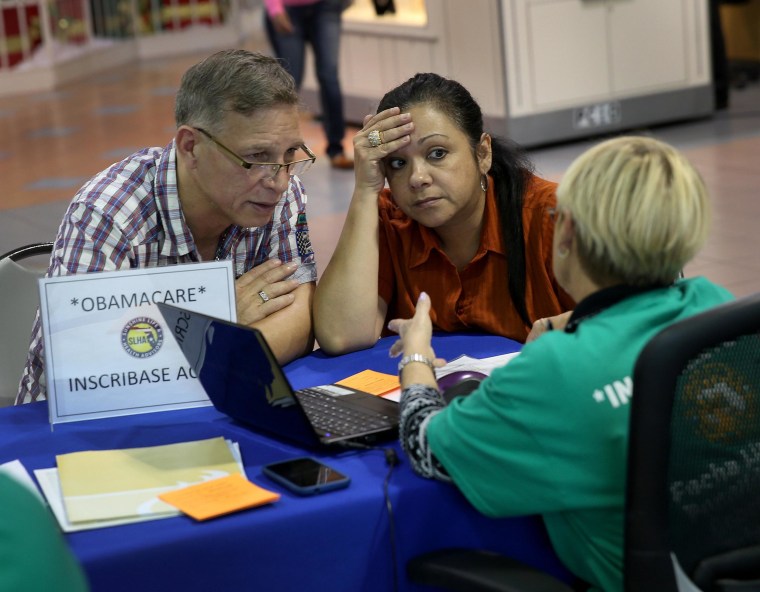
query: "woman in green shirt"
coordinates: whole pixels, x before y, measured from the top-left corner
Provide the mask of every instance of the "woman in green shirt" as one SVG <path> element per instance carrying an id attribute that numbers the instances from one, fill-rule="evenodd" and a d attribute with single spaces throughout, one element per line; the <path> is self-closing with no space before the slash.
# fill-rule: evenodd
<path id="1" fill-rule="evenodd" d="M 0 474 L 0 591 L 48 592 L 81 592 L 89 589 L 85 576 L 62 536 L 49 510 L 25 487 L 5 474 Z"/>
<path id="2" fill-rule="evenodd" d="M 421 295 L 413 319 L 391 321 L 389 327 L 401 335 L 391 353 L 403 354 L 400 440 L 415 470 L 423 476 L 452 481 L 476 508 L 491 517 L 542 514 L 556 552 L 571 571 L 594 587 L 609 591 L 622 590 L 625 483 L 630 403 L 634 363 L 645 344 L 666 326 L 731 299 L 729 292 L 703 278 L 679 279 L 680 271 L 705 242 L 709 219 L 707 192 L 697 172 L 679 152 L 662 142 L 642 137 L 624 137 L 604 142 L 583 154 L 572 164 L 558 188 L 553 253 L 554 275 L 559 283 L 578 304 L 568 317 L 537 321 L 533 332 L 541 336 L 525 345 L 520 355 L 481 383 L 477 391 L 446 406 L 438 390 L 432 367 L 438 363 L 430 343 L 429 297 Z"/>

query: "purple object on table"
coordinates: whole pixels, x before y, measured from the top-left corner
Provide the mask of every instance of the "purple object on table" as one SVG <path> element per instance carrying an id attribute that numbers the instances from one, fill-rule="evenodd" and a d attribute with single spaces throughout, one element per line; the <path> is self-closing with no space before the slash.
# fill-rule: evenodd
<path id="1" fill-rule="evenodd" d="M 481 381 L 487 378 L 485 374 L 475 371 L 456 371 L 441 377 L 438 381 L 438 385 L 448 405 L 456 397 L 468 395 L 477 388 Z"/>

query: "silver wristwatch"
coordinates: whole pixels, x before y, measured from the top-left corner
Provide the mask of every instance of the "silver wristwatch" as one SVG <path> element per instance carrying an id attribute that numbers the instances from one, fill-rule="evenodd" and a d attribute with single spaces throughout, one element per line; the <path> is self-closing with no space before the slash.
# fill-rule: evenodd
<path id="1" fill-rule="evenodd" d="M 398 365 L 398 369 L 399 381 L 401 378 L 401 374 L 405 366 L 410 363 L 415 362 L 422 363 L 426 365 L 434 372 L 434 365 L 432 360 L 427 357 L 423 355 L 418 353 L 414 353 L 403 357 L 400 361 Z"/>

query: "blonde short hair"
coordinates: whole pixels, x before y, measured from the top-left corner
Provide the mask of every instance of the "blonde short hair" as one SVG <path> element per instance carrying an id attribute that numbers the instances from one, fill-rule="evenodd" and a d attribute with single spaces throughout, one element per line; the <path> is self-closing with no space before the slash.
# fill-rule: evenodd
<path id="1" fill-rule="evenodd" d="M 602 284 L 622 282 L 631 285 L 668 284 L 675 280 L 684 266 L 704 244 L 707 235 L 710 219 L 707 191 L 699 174 L 683 155 L 671 146 L 651 138 L 627 136 L 605 141 L 585 152 L 573 162 L 558 187 L 558 208 L 569 211 L 575 223 L 577 246 L 582 265 L 594 281 Z"/>

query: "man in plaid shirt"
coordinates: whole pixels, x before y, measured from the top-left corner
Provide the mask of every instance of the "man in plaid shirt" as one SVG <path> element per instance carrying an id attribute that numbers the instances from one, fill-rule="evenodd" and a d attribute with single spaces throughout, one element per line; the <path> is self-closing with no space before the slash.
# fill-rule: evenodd
<path id="1" fill-rule="evenodd" d="M 93 177 L 74 197 L 59 229 L 47 276 L 154 267 L 201 261 L 232 259 L 236 272 L 237 321 L 261 329 L 281 364 L 312 350 L 311 302 L 317 276 L 305 212 L 306 194 L 298 175 L 306 171 L 316 158 L 304 144 L 299 124 L 298 95 L 292 77 L 272 58 L 243 50 L 227 50 L 215 53 L 189 69 L 183 77 L 175 104 L 176 135 L 167 147 L 143 149 Z M 44 356 L 39 312 L 34 324 L 28 360 L 22 377 L 16 404 L 44 397 Z"/>

